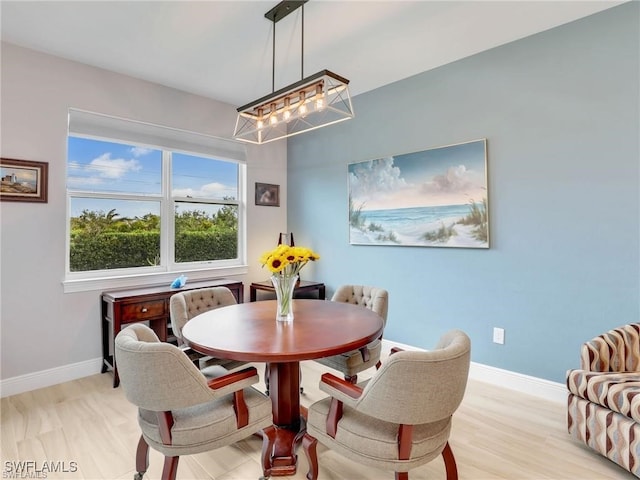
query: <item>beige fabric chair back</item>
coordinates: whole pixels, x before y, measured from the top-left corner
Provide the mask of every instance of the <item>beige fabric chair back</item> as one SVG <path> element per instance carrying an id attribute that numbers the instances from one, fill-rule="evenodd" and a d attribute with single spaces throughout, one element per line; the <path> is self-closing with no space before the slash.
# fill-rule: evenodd
<path id="1" fill-rule="evenodd" d="M 160 342 L 155 333 L 145 325 L 137 323 L 125 328 L 115 337 L 115 353 L 118 364 L 121 383 L 128 400 L 140 408 L 153 411 L 170 411 L 210 401 L 217 397 L 208 387 L 206 378 L 179 348 L 169 343 Z"/>
<path id="2" fill-rule="evenodd" d="M 381 343 L 382 336 L 367 345 L 367 357 L 359 350 L 355 350 L 338 355 L 317 359 L 317 362 L 327 367 L 340 371 L 349 382 L 356 383 L 358 374 L 363 371 L 374 366 L 378 369 L 380 365 Z M 371 286 L 346 284 L 339 287 L 332 297 L 332 301 L 348 303 L 370 309 L 379 315 L 383 321 L 383 328 L 386 328 L 388 305 L 388 291 L 381 288 Z"/>
<path id="3" fill-rule="evenodd" d="M 170 298 L 170 314 L 173 332 L 182 344 L 182 329 L 187 322 L 195 316 L 201 313 L 225 306 L 232 305 L 237 303 L 236 299 L 232 292 L 226 287 L 211 287 L 207 288 L 186 291 L 177 293 Z"/>
<path id="4" fill-rule="evenodd" d="M 428 351 L 402 351 L 392 354 L 383 364 L 365 388 L 355 408 L 365 414 L 389 422 L 399 424 L 427 424 L 450 417 L 458 407 L 463 398 L 467 382 L 470 360 L 470 338 L 461 330 L 453 330 L 443 336 L 434 350 Z"/>
<path id="5" fill-rule="evenodd" d="M 342 285 L 337 289 L 332 298 L 333 301 L 349 303 L 366 307 L 375 312 L 383 318 L 383 326 L 386 326 L 388 306 L 388 294 L 387 290 L 371 286 L 361 285 Z"/>

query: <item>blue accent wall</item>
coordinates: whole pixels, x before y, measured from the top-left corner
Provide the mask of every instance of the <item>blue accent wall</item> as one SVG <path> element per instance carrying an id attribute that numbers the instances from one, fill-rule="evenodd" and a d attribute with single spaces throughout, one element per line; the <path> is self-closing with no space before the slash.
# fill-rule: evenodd
<path id="1" fill-rule="evenodd" d="M 578 366 L 581 343 L 620 324 L 640 321 L 640 3 L 630 2 L 603 12 L 467 58 L 355 97 L 355 119 L 292 138 L 288 142 L 288 229 L 295 234 L 296 244 L 313 247 L 323 258 L 306 273 L 326 283 L 330 295 L 342 283 L 370 284 L 386 288 L 390 294 L 389 320 L 384 334 L 387 339 L 431 349 L 441 334 L 452 327 L 465 330 L 473 341 L 472 361 L 562 383 L 567 369 Z M 347 164 L 355 162 L 478 139 L 487 138 L 490 227 L 490 250 L 476 249 L 349 245 Z M 505 328 L 505 345 L 491 343 L 494 326 Z M 433 45 L 415 48 L 439 48 Z"/>

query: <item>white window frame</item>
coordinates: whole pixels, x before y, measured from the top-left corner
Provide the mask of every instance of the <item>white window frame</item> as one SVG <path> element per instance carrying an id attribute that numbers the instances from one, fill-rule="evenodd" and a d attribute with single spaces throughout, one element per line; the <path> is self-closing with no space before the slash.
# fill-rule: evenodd
<path id="1" fill-rule="evenodd" d="M 172 128 L 74 109 L 70 109 L 68 135 L 107 141 L 127 143 L 162 150 L 162 191 L 160 195 L 135 195 L 100 193 L 66 189 L 67 205 L 66 211 L 65 274 L 63 285 L 65 293 L 136 286 L 170 283 L 178 276 L 184 275 L 193 280 L 246 274 L 248 270 L 246 259 L 246 213 L 247 207 L 246 184 L 246 146 L 238 142 Z M 174 227 L 173 216 L 174 205 L 181 200 L 202 203 L 221 204 L 225 201 L 175 197 L 171 196 L 171 152 L 176 152 L 234 162 L 238 164 L 238 200 L 228 202 L 238 207 L 238 257 L 234 259 L 202 262 L 175 263 Z M 161 220 L 161 265 L 155 266 L 80 272 L 70 272 L 70 227 L 71 199 L 76 197 L 89 198 L 109 198 L 140 200 L 159 200 Z"/>

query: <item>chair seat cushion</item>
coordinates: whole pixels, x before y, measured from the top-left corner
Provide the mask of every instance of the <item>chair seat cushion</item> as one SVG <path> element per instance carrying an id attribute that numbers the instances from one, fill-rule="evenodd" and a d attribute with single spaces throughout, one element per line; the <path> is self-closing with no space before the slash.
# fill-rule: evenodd
<path id="1" fill-rule="evenodd" d="M 640 372 L 617 373 L 613 372 L 595 372 L 583 370 L 570 370 L 567 374 L 567 386 L 570 392 L 585 399 L 619 413 L 640 423 Z"/>
<path id="2" fill-rule="evenodd" d="M 450 417 L 434 423 L 414 426 L 413 431 L 413 439 L 410 460 L 399 460 L 397 439 L 398 433 L 398 425 L 373 418 L 344 406 L 343 415 L 339 422 L 335 440 L 326 433 L 326 419 L 328 415 L 331 399 L 327 398 L 313 404 L 308 411 L 307 428 L 308 433 L 324 444 L 335 450 L 339 451 L 347 457 L 357 457 L 359 461 L 380 468 L 398 471 L 404 471 L 429 461 L 441 453 L 449 437 L 451 422 Z"/>
<path id="3" fill-rule="evenodd" d="M 351 351 L 343 354 L 317 359 L 317 362 L 325 366 L 339 371 L 346 375 L 355 375 L 367 369 L 376 365 L 380 358 L 381 352 L 381 343 L 378 339 L 368 345 L 369 353 L 369 361 L 364 362 L 360 350 Z"/>
<path id="4" fill-rule="evenodd" d="M 264 428 L 272 423 L 272 408 L 270 399 L 251 388 L 246 388 L 243 393 L 249 412 L 249 422 L 247 426 L 241 429 L 237 428 L 235 412 L 233 406 L 233 395 L 228 395 L 210 402 L 172 411 L 174 423 L 171 429 L 172 441 L 172 446 L 164 446 L 160 437 L 156 412 L 140 409 L 138 420 L 144 436 L 153 447 L 166 454 L 177 455 L 183 450 L 192 453 L 199 451 L 205 451 L 232 443 L 230 437 L 239 436 L 239 440 L 245 436 L 242 432 L 246 429 Z"/>
<path id="5" fill-rule="evenodd" d="M 199 368 L 202 370 L 208 367 L 217 366 L 223 367 L 227 372 L 227 373 L 234 370 L 242 367 L 243 368 L 247 366 L 247 362 L 239 361 L 228 359 L 217 358 L 216 357 L 205 356 L 199 359 Z"/>

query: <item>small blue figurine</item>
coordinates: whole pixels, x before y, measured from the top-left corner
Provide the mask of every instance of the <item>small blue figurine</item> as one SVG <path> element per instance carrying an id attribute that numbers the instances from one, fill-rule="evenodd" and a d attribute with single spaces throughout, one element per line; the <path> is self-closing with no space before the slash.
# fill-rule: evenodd
<path id="1" fill-rule="evenodd" d="M 186 283 L 187 279 L 187 277 L 183 275 L 181 275 L 181 276 L 177 278 L 171 283 L 170 287 L 173 288 L 179 288 L 183 287 Z"/>

